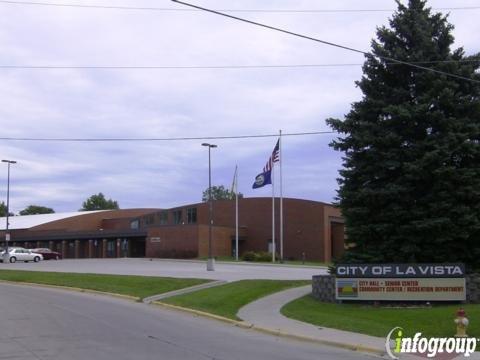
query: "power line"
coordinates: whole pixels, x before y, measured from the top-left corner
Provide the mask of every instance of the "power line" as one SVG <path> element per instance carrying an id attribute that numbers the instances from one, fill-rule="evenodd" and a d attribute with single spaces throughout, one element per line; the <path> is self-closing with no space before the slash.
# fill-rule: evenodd
<path id="1" fill-rule="evenodd" d="M 96 9 L 134 10 L 145 11 L 176 12 L 197 12 L 202 10 L 196 9 L 188 9 L 153 7 L 116 6 L 110 5 L 97 5 L 75 4 L 27 1 L 0 0 L 0 3 L 18 5 L 50 6 L 57 7 L 83 8 Z M 357 13 L 380 12 L 392 12 L 396 9 L 216 9 L 216 11 L 220 11 L 236 13 Z M 465 6 L 461 7 L 446 7 L 432 8 L 432 10 L 439 11 L 458 11 L 479 10 L 480 6 Z"/>
<path id="2" fill-rule="evenodd" d="M 81 69 L 106 70 L 167 70 L 171 69 L 175 70 L 204 69 L 246 69 L 269 68 L 304 68 L 327 67 L 345 67 L 362 66 L 362 63 L 329 63 L 325 64 L 297 64 L 263 65 L 198 65 L 176 66 L 112 66 L 108 65 L 104 66 L 90 65 L 9 65 L 0 65 L 0 69 L 51 69 L 55 70 L 70 69 Z M 447 63 L 479 63 L 480 59 L 465 59 L 463 60 L 447 60 L 410 62 L 410 64 L 417 64 L 421 65 Z M 388 65 L 402 65 L 397 62 L 387 62 Z"/>
<path id="3" fill-rule="evenodd" d="M 90 65 L 86 66 L 64 65 L 66 66 L 58 65 L 0 65 L 0 69 L 69 69 L 78 69 L 119 70 L 161 70 L 165 69 L 167 70 L 171 69 L 175 70 L 202 69 L 245 69 L 268 68 L 298 68 L 321 67 L 337 67 L 360 66 L 363 64 L 359 63 L 339 63 L 337 64 L 334 63 L 330 64 L 301 64 L 279 65 L 209 65 L 175 66 L 102 66 Z"/>
<path id="4" fill-rule="evenodd" d="M 275 134 L 244 135 L 226 136 L 215 136 L 193 137 L 179 137 L 157 138 L 44 138 L 22 137 L 0 137 L 0 141 L 20 141 L 43 142 L 90 142 L 88 143 L 97 142 L 152 142 L 175 141 L 209 140 L 245 139 L 250 138 L 261 138 L 278 137 L 279 133 Z M 300 136 L 315 135 L 334 134 L 337 132 L 331 131 L 316 131 L 312 132 L 282 133 L 282 136 Z"/>
<path id="5" fill-rule="evenodd" d="M 170 0 L 173 2 L 207 12 L 250 24 L 265 28 L 297 37 L 313 41 L 334 47 L 362 54 L 369 57 L 376 57 L 374 55 L 368 52 L 320 39 L 286 30 L 265 24 L 249 20 L 217 11 L 195 5 L 177 0 Z M 405 65 L 416 68 L 455 78 L 476 83 L 480 83 L 480 81 L 473 79 L 450 73 L 426 67 L 416 64 L 384 56 L 376 56 L 381 59 L 392 62 Z"/>

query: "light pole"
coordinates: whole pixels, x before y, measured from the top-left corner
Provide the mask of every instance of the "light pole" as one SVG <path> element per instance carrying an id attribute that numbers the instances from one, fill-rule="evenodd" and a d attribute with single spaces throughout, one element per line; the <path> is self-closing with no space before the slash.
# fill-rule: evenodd
<path id="1" fill-rule="evenodd" d="M 208 250 L 207 271 L 214 271 L 215 264 L 214 259 L 212 255 L 212 235 L 213 213 L 213 205 L 211 189 L 211 149 L 217 147 L 217 145 L 205 143 L 202 143 L 202 146 L 208 147 L 209 163 L 209 199 L 208 197 L 209 203 L 209 231 Z"/>
<path id="2" fill-rule="evenodd" d="M 10 165 L 12 164 L 16 164 L 16 161 L 8 160 L 2 160 L 2 162 L 7 163 L 8 168 L 7 183 L 7 194 L 6 215 L 6 221 L 5 242 L 5 251 L 6 259 L 8 256 L 8 243 L 10 239 L 9 226 L 9 199 L 10 179 Z"/>

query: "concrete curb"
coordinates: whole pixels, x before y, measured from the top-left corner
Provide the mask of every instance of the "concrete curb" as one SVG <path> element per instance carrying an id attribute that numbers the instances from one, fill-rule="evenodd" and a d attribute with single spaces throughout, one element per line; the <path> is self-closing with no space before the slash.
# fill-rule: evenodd
<path id="1" fill-rule="evenodd" d="M 303 264 L 296 265 L 277 263 L 273 264 L 268 262 L 248 262 L 244 261 L 240 262 L 216 261 L 216 263 L 223 264 L 228 264 L 244 266 L 246 265 L 259 266 L 281 267 L 284 268 L 304 268 L 320 270 L 328 270 L 328 266 L 322 265 L 301 265 Z"/>
<path id="2" fill-rule="evenodd" d="M 253 328 L 253 324 L 247 322 L 235 320 L 218 315 L 213 314 L 198 310 L 183 307 L 166 303 L 159 301 L 154 301 L 149 304 L 170 309 L 199 316 L 216 320 L 224 322 L 239 327 L 248 329 Z"/>
<path id="3" fill-rule="evenodd" d="M 153 301 L 149 304 L 161 307 L 208 318 L 227 323 L 240 328 L 254 330 L 267 334 L 280 337 L 335 347 L 353 351 L 369 353 L 379 356 L 384 356 L 386 351 L 358 344 L 353 344 L 326 340 L 283 332 L 276 330 L 267 328 L 259 327 L 247 322 L 230 319 L 225 317 L 201 311 L 165 303 L 158 301 Z M 23 282 L 19 282 L 4 280 L 0 280 L 0 283 L 4 283 L 14 285 L 19 285 L 32 286 L 70 291 L 100 295 L 113 297 L 136 302 L 140 301 L 140 298 L 132 296 L 126 295 L 79 288 L 54 285 Z"/>
<path id="4" fill-rule="evenodd" d="M 298 340 L 308 342 L 321 344 L 353 351 L 363 352 L 368 353 L 372 353 L 379 356 L 385 356 L 386 352 L 377 348 L 366 346 L 359 344 L 353 344 L 345 342 L 340 342 L 315 338 L 311 337 L 283 332 L 276 330 L 255 326 L 251 328 L 264 333 L 265 333 L 281 337 L 284 337 Z"/>
<path id="5" fill-rule="evenodd" d="M 0 283 L 4 283 L 14 285 L 23 285 L 30 286 L 47 288 L 64 290 L 85 293 L 100 295 L 113 297 L 132 301 L 137 302 L 141 300 L 141 298 L 128 295 L 113 293 L 105 292 L 96 290 L 80 288 L 64 286 L 38 283 L 21 282 L 5 280 L 0 280 Z"/>
<path id="6" fill-rule="evenodd" d="M 297 268 L 301 268 L 318 269 L 327 270 L 329 266 L 325 265 L 305 265 L 299 264 L 297 265 L 277 263 L 273 264 L 270 262 L 264 262 L 232 261 L 228 261 L 216 260 L 215 263 L 218 264 L 236 265 L 243 266 L 267 266 L 276 267 Z M 198 263 L 205 264 L 207 260 L 189 259 L 180 259 L 158 258 L 144 258 L 141 260 L 148 261 L 175 262 Z M 138 258 L 122 258 L 125 259 L 140 259 Z"/>
<path id="7" fill-rule="evenodd" d="M 296 340 L 339 348 L 349 350 L 373 354 L 381 357 L 385 355 L 385 351 L 380 349 L 366 346 L 359 344 L 353 344 L 345 342 L 339 342 L 321 339 L 300 335 L 293 334 L 272 329 L 256 326 L 248 322 L 235 320 L 202 311 L 169 304 L 158 301 L 154 301 L 150 303 L 154 305 L 203 317 L 212 319 L 233 325 L 241 328 L 253 330 L 275 336 Z"/>

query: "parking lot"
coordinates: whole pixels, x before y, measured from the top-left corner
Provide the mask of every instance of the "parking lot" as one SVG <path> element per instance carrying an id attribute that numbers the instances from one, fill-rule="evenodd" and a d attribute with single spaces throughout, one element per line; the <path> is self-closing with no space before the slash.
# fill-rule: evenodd
<path id="1" fill-rule="evenodd" d="M 216 263 L 215 271 L 207 271 L 205 261 L 151 259 L 120 258 L 122 259 L 75 259 L 42 261 L 38 263 L 27 263 L 19 262 L 12 264 L 7 264 L 0 263 L 0 269 L 42 271 L 88 273 L 155 276 L 185 278 L 200 278 L 231 281 L 246 279 L 263 279 L 290 280 L 311 279 L 312 275 L 326 274 L 327 269 L 322 267 L 286 266 L 281 265 L 238 263 Z"/>

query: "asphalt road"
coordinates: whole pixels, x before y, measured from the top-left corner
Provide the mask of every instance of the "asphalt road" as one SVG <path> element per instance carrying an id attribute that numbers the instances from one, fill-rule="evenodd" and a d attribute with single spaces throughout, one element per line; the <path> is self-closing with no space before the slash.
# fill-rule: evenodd
<path id="1" fill-rule="evenodd" d="M 19 262 L 12 264 L 6 264 L 0 263 L 0 269 L 43 271 L 66 272 L 93 273 L 130 275 L 158 276 L 184 278 L 199 278 L 230 281 L 246 279 L 303 280 L 311 280 L 312 275 L 326 274 L 328 269 L 319 267 L 285 266 L 254 264 L 217 263 L 214 271 L 206 271 L 206 261 L 193 261 L 150 259 L 126 258 L 116 259 L 69 259 L 57 261 L 53 260 L 43 261 L 36 263 L 27 263 Z"/>
<path id="2" fill-rule="evenodd" d="M 0 359 L 30 360 L 34 359 L 85 360 L 119 360 L 166 359 L 170 360 L 211 359 L 240 359 L 259 360 L 282 359 L 286 360 L 307 359 L 334 359 L 339 360 L 370 359 L 367 355 L 349 351 L 279 338 L 250 330 L 242 329 L 216 321 L 147 305 L 103 296 L 18 285 L 0 284 Z"/>

